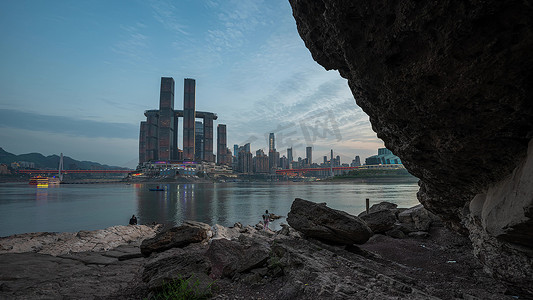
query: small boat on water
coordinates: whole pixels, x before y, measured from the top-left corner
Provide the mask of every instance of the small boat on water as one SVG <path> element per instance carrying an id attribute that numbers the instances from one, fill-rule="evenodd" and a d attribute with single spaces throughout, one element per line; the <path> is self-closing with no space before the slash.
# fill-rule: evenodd
<path id="1" fill-rule="evenodd" d="M 160 188 L 158 185 L 156 188 L 149 188 L 149 191 L 165 191 L 165 190 L 164 188 Z"/>

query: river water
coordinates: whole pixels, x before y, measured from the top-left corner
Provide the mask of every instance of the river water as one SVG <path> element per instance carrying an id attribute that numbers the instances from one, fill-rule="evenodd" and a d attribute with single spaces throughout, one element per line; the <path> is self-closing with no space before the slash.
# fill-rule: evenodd
<path id="1" fill-rule="evenodd" d="M 117 225 L 127 225 L 132 213 L 137 216 L 140 224 L 148 224 L 153 222 L 179 224 L 185 220 L 194 220 L 212 224 L 231 226 L 236 222 L 253 225 L 259 222 L 265 210 L 284 217 L 272 223 L 271 229 L 279 229 L 281 223 L 286 223 L 285 218 L 294 199 L 301 198 L 319 203 L 326 202 L 329 207 L 341 210 L 356 215 L 365 209 L 365 199 L 370 198 L 370 205 L 384 201 L 396 203 L 400 207 L 409 207 L 419 204 L 415 196 L 419 186 L 415 183 L 375 183 L 278 182 L 274 183 L 234 183 L 160 184 L 166 191 L 148 191 L 157 184 L 69 184 L 41 188 L 23 183 L 0 183 L 0 236 L 31 232 L 74 232 L 82 230 L 95 230 Z"/>

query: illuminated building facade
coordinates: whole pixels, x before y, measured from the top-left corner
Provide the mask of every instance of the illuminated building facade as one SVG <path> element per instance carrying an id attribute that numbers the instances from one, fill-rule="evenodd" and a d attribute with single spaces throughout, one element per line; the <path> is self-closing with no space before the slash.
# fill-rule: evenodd
<path id="1" fill-rule="evenodd" d="M 218 119 L 216 113 L 196 111 L 195 106 L 195 79 L 186 78 L 184 81 L 184 110 L 174 110 L 174 91 L 175 83 L 172 77 L 161 77 L 160 102 L 159 110 L 149 110 L 145 111 L 146 121 L 140 122 L 139 147 L 139 163 L 151 161 L 187 161 L 200 160 L 210 162 L 214 162 L 213 148 L 213 121 Z M 196 141 L 195 123 L 197 118 L 203 119 L 202 126 L 202 139 L 199 141 L 201 149 L 197 151 L 195 147 Z M 179 118 L 183 118 L 183 150 L 178 149 L 178 124 Z M 194 154 L 200 150 L 199 156 Z"/>
<path id="2" fill-rule="evenodd" d="M 274 133 L 270 133 L 269 136 L 269 152 L 271 151 L 275 151 L 275 140 Z"/>

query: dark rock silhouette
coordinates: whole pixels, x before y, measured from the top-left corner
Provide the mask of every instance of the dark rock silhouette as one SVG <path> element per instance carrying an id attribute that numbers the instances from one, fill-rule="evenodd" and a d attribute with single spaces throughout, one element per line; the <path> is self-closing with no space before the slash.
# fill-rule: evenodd
<path id="1" fill-rule="evenodd" d="M 376 204 L 373 204 L 369 209 L 369 213 L 378 212 L 378 211 L 387 210 L 396 210 L 396 214 L 397 212 L 397 204 L 392 203 L 384 201 Z M 361 217 L 366 214 L 367 214 L 365 210 L 358 215 L 360 217 Z"/>
<path id="2" fill-rule="evenodd" d="M 397 239 L 378 234 L 374 235 L 362 246 L 324 243 L 314 238 L 307 238 L 288 225 L 278 232 L 260 230 L 238 224 L 232 227 L 213 225 L 205 240 L 196 239 L 184 247 L 170 247 L 160 252 L 154 252 L 148 257 L 141 256 L 140 242 L 155 235 L 153 231 L 143 231 L 144 235 L 132 235 L 133 240 L 117 236 L 114 240 L 100 231 L 84 232 L 80 235 L 93 238 L 83 240 L 87 245 L 80 247 L 80 239 L 51 238 L 48 234 L 24 234 L 0 239 L 0 299 L 54 299 L 58 298 L 87 299 L 152 299 L 164 284 L 177 279 L 188 280 L 189 287 L 197 286 L 197 298 L 213 296 L 213 299 L 450 299 L 505 299 L 506 286 L 482 273 L 480 263 L 474 259 L 469 240 L 441 226 L 430 226 L 429 232 L 417 232 L 417 237 Z M 51 255 L 42 253 L 33 246 L 45 245 Z M 137 226 L 120 226 L 122 232 L 127 233 Z M 173 239 L 167 239 L 168 245 L 176 245 Z M 65 250 L 50 252 L 49 249 L 58 249 L 55 245 Z"/>
<path id="3" fill-rule="evenodd" d="M 372 235 L 372 230 L 359 218 L 350 214 L 327 207 L 325 203 L 316 203 L 302 199 L 296 198 L 291 206 L 291 210 L 288 214 L 287 221 L 289 225 L 307 236 L 331 242 L 345 244 L 349 245 L 354 244 L 364 244 Z"/>
<path id="4" fill-rule="evenodd" d="M 397 220 L 394 211 L 388 210 L 379 210 L 381 211 L 376 211 L 368 214 L 364 214 L 364 215 L 360 217 L 363 221 L 365 221 L 369 228 L 375 233 L 383 233 L 389 230 L 393 229 L 393 225 L 395 224 Z"/>
<path id="5" fill-rule="evenodd" d="M 533 65 L 533 15 L 530 3 L 523 1 L 414 1 L 290 0 L 300 36 L 316 61 L 327 69 L 336 69 L 348 82 L 357 104 L 369 115 L 373 128 L 388 148 L 401 158 L 409 172 L 420 178 L 419 200 L 427 209 L 441 217 L 450 228 L 470 236 L 476 253 L 489 273 L 533 294 L 533 262 L 529 252 L 533 251 L 533 183 L 532 156 L 526 161 L 527 149 L 533 147 L 533 103 L 532 99 Z"/>
<path id="6" fill-rule="evenodd" d="M 207 239 L 211 233 L 211 229 L 209 225 L 204 223 L 193 221 L 186 221 L 180 226 L 171 228 L 159 233 L 152 238 L 143 241 L 140 248 L 143 255 L 148 256 L 154 252 L 161 252 L 175 247 L 181 248 L 193 243 L 197 243 Z"/>

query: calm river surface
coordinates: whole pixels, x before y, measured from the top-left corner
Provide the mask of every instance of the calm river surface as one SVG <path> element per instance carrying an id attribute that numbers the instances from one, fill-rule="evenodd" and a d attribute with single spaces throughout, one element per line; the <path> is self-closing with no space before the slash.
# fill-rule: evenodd
<path id="1" fill-rule="evenodd" d="M 365 198 L 370 198 L 370 205 L 384 201 L 396 203 L 400 207 L 409 207 L 419 204 L 415 196 L 419 186 L 415 183 L 305 183 L 284 182 L 280 183 L 213 183 L 191 184 L 159 184 L 166 190 L 158 192 L 148 190 L 157 184 L 89 184 L 50 186 L 49 188 L 37 188 L 26 183 L 0 183 L 0 236 L 31 232 L 74 232 L 82 230 L 95 230 L 117 225 L 126 225 L 133 213 L 137 216 L 140 224 L 156 222 L 180 224 L 183 220 L 194 220 L 212 224 L 231 226 L 236 222 L 253 225 L 260 221 L 265 210 L 286 217 L 294 198 L 301 198 L 316 202 L 326 202 L 328 206 L 356 215 L 365 209 Z M 272 229 L 280 229 L 280 223 L 286 223 L 285 217 L 272 223 Z"/>

